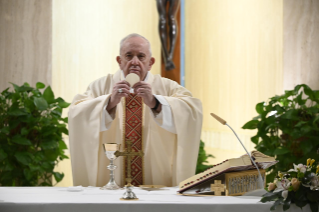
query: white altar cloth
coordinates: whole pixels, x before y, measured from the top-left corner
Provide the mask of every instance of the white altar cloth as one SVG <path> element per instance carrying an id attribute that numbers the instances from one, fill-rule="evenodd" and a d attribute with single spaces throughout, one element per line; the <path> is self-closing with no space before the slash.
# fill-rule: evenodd
<path id="1" fill-rule="evenodd" d="M 100 211 L 107 212 L 144 212 L 148 211 L 155 212 L 169 212 L 173 211 L 194 212 L 204 212 L 208 211 L 221 212 L 233 211 L 240 212 L 266 212 L 270 211 L 271 203 L 260 203 L 260 197 L 244 196 L 233 197 L 227 196 L 215 196 L 199 197 L 176 195 L 177 188 L 164 188 L 160 190 L 152 191 L 148 191 L 137 188 L 133 190 L 139 199 L 136 201 L 122 201 L 118 199 L 124 194 L 124 190 L 111 191 L 101 190 L 95 187 L 91 188 L 85 188 L 81 191 L 77 192 L 68 191 L 67 188 L 57 187 L 0 187 L 0 212 L 55 212 L 59 211 L 92 212 Z M 301 212 L 301 210 L 293 205 L 288 212 Z M 310 211 L 309 206 L 303 208 L 303 212 Z M 282 211 L 282 208 L 277 208 L 277 211 Z"/>

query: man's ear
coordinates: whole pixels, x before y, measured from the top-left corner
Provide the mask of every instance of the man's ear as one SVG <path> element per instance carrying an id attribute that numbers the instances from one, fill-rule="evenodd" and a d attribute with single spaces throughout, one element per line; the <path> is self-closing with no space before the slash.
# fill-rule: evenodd
<path id="1" fill-rule="evenodd" d="M 116 62 L 117 61 L 120 66 L 121 64 L 121 60 L 120 56 L 117 56 L 116 58 Z"/>
<path id="2" fill-rule="evenodd" d="M 155 58 L 153 57 L 151 57 L 149 64 L 150 69 L 155 62 Z"/>

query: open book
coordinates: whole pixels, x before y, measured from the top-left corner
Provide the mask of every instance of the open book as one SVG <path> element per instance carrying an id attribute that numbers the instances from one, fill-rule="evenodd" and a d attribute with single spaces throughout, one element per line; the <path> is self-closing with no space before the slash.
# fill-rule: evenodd
<path id="1" fill-rule="evenodd" d="M 182 193 L 199 185 L 203 184 L 208 181 L 219 176 L 224 173 L 256 169 L 256 168 L 251 161 L 249 156 L 246 154 L 238 158 L 229 159 L 217 164 L 203 172 L 193 176 L 183 181 L 179 185 L 179 193 Z M 265 169 L 277 163 L 274 157 L 271 157 L 263 154 L 258 151 L 251 151 L 251 155 L 258 167 L 262 169 Z"/>

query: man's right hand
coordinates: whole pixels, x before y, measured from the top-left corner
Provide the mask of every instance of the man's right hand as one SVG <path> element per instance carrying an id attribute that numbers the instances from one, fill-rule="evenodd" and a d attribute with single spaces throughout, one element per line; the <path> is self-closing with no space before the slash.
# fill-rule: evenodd
<path id="1" fill-rule="evenodd" d="M 122 97 L 128 97 L 128 96 L 130 93 L 130 86 L 128 82 L 124 80 L 119 82 L 114 85 L 110 99 L 107 107 L 106 110 L 110 113 L 112 109 L 116 107 L 116 105 L 120 102 Z M 119 92 L 119 89 L 123 90 L 122 91 L 122 93 Z"/>

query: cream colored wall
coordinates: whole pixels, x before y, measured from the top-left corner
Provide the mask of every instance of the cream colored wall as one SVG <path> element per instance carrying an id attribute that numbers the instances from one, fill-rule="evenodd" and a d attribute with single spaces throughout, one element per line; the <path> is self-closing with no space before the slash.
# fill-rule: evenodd
<path id="1" fill-rule="evenodd" d="M 10 82 L 20 85 L 27 81 L 31 86 L 35 86 L 36 82 L 40 81 L 46 84 L 46 85 L 51 84 L 51 50 L 52 44 L 51 40 L 52 30 L 52 7 L 51 0 L 0 0 L 0 92 L 6 88 L 11 86 Z"/>
<path id="2" fill-rule="evenodd" d="M 206 145 L 206 150 L 217 158 L 210 160 L 210 163 L 216 163 L 228 158 L 237 157 L 245 152 L 227 126 L 222 125 L 209 115 L 212 111 L 226 120 L 235 130 L 248 149 L 252 150 L 254 146 L 250 140 L 252 132 L 241 130 L 242 125 L 257 115 L 255 111 L 255 105 L 259 102 L 266 100 L 271 96 L 282 93 L 283 81 L 282 72 L 283 4 L 283 0 L 200 0 L 187 0 L 186 5 L 186 24 L 185 28 L 186 46 L 185 71 L 186 87 L 203 102 L 203 117 L 204 115 L 202 138 Z"/>
<path id="3" fill-rule="evenodd" d="M 83 93 L 86 89 L 90 82 L 104 76 L 109 73 L 113 73 L 119 69 L 115 59 L 119 52 L 119 43 L 122 38 L 131 33 L 138 33 L 148 38 L 151 44 L 153 55 L 157 60 L 151 72 L 155 74 L 160 74 L 160 44 L 157 27 L 158 19 L 155 0 L 118 0 L 114 1 L 96 0 L 55 0 L 53 3 L 53 28 L 52 85 L 56 95 L 63 97 L 66 101 L 71 102 L 74 96 L 78 93 Z M 68 186 L 72 185 L 72 177 L 70 160 L 64 160 L 55 170 L 65 172 L 65 179 L 56 186 Z"/>
<path id="4" fill-rule="evenodd" d="M 283 20 L 284 22 L 284 39 L 283 46 L 284 54 L 283 61 L 284 83 L 284 89 L 289 90 L 293 89 L 295 85 L 303 83 L 307 84 L 313 89 L 319 90 L 319 0 L 305 0 L 302 1 L 298 0 L 284 0 Z"/>

